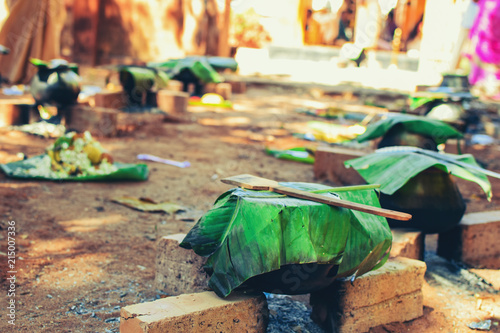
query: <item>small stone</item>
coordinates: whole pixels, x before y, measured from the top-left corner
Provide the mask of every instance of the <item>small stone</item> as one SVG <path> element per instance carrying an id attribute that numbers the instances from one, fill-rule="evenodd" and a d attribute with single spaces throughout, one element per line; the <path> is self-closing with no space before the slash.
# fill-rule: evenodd
<path id="1" fill-rule="evenodd" d="M 145 234 L 144 237 L 149 240 L 151 241 L 155 241 L 156 239 L 156 235 L 150 234 Z"/>
<path id="2" fill-rule="evenodd" d="M 104 323 L 108 323 L 119 322 L 120 320 L 120 318 L 118 317 L 114 317 L 112 318 L 108 318 L 104 320 L 106 322 Z"/>
<path id="3" fill-rule="evenodd" d="M 490 320 L 483 320 L 485 321 L 477 322 L 472 322 L 466 325 L 470 328 L 476 330 L 480 330 L 489 331 L 491 328 L 492 321 Z"/>

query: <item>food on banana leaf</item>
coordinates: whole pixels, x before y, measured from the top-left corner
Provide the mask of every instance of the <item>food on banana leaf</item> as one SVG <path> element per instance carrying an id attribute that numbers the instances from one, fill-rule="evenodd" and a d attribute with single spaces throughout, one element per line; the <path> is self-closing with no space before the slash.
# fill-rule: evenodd
<path id="1" fill-rule="evenodd" d="M 73 132 L 68 133 L 60 137 L 46 149 L 46 153 L 36 164 L 33 168 L 22 168 L 16 169 L 14 175 L 20 176 L 25 175 L 50 178 L 65 178 L 75 176 L 104 175 L 117 171 L 117 167 L 113 164 L 113 160 L 110 154 L 106 153 L 99 142 L 94 139 L 90 133 L 87 131 L 81 134 Z"/>

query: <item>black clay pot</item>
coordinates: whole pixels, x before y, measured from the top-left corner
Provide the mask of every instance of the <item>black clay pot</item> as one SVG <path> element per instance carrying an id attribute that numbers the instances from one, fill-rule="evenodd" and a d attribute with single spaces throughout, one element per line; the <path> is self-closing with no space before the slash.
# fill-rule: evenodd
<path id="1" fill-rule="evenodd" d="M 397 124 L 388 131 L 386 133 L 378 144 L 378 148 L 381 148 L 393 146 L 411 146 L 429 150 L 438 151 L 436 142 L 430 137 L 419 134 L 406 131 L 402 124 Z"/>
<path id="2" fill-rule="evenodd" d="M 466 206 L 457 186 L 450 175 L 436 168 L 432 167 L 415 176 L 410 180 L 401 188 L 392 195 L 386 195 L 381 192 L 380 203 L 383 208 L 409 213 L 413 216 L 411 221 L 405 222 L 388 219 L 388 222 L 391 228 L 405 228 L 418 229 L 426 233 L 441 233 L 449 230 L 459 223 L 465 212 Z"/>
<path id="3" fill-rule="evenodd" d="M 292 295 L 305 294 L 320 290 L 325 288 L 332 284 L 336 278 L 339 266 L 330 264 L 308 263 L 310 264 L 294 264 L 281 266 L 280 269 L 252 277 L 243 284 L 241 288 L 249 288 L 264 292 Z"/>
<path id="4" fill-rule="evenodd" d="M 30 86 L 30 90 L 37 104 L 51 104 L 57 106 L 62 106 L 74 104 L 76 103 L 80 90 L 80 79 L 76 67 L 72 66 L 64 60 L 60 59 L 56 59 L 48 63 L 42 63 L 37 65 L 38 71 L 32 79 Z"/>

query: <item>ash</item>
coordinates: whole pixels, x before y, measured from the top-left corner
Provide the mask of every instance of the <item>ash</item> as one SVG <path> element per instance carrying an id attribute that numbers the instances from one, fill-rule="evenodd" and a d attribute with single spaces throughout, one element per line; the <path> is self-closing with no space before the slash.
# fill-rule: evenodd
<path id="1" fill-rule="evenodd" d="M 269 324 L 267 329 L 267 333 L 291 332 L 304 333 L 325 333 L 322 329 L 310 319 L 311 311 L 304 303 L 294 300 L 288 296 L 282 295 L 265 293 L 267 299 L 269 311 Z"/>

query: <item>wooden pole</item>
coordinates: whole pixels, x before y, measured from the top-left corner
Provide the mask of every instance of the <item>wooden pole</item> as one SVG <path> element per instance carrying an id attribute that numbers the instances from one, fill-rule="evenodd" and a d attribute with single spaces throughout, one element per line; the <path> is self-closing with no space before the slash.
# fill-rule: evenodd
<path id="1" fill-rule="evenodd" d="M 230 6 L 231 0 L 225 0 L 224 7 L 219 13 L 220 22 L 219 27 L 219 39 L 218 56 L 228 57 L 230 55 L 229 40 L 230 15 L 231 11 Z"/>
<path id="2" fill-rule="evenodd" d="M 73 8 L 73 30 L 75 42 L 73 48 L 73 55 L 74 61 L 79 62 L 88 63 L 94 66 L 97 64 L 98 34 L 98 29 L 101 0 L 89 0 L 87 1 L 74 1 Z"/>

